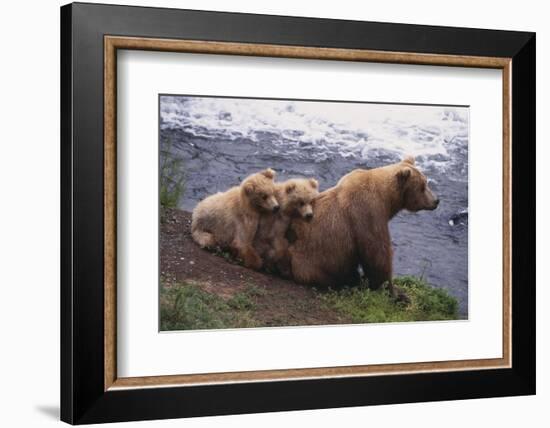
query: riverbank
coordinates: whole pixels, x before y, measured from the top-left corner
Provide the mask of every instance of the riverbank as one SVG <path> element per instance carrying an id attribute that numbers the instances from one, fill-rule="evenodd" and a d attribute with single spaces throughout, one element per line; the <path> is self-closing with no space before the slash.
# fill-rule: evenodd
<path id="1" fill-rule="evenodd" d="M 419 321 L 459 319 L 457 301 L 444 290 L 433 288 L 418 278 L 410 277 L 395 278 L 395 282 L 406 291 L 412 301 L 409 305 L 394 302 L 385 290 L 372 291 L 365 287 L 359 287 L 337 290 L 320 290 L 261 272 L 257 272 L 243 267 L 226 253 L 213 253 L 200 249 L 191 238 L 190 229 L 191 213 L 178 209 L 163 209 L 160 230 L 161 275 L 160 292 L 161 330 L 175 330 L 317 325 Z"/>

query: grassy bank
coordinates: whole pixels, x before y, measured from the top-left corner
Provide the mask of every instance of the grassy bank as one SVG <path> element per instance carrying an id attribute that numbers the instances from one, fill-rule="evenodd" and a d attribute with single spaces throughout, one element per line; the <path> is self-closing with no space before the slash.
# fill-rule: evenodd
<path id="1" fill-rule="evenodd" d="M 448 294 L 445 290 L 434 288 L 417 278 L 409 276 L 394 278 L 394 283 L 405 291 L 410 300 L 409 304 L 399 303 L 390 297 L 389 293 L 384 290 L 371 291 L 366 287 L 349 288 L 337 291 L 331 291 L 319 295 L 320 299 L 348 318 L 354 323 L 373 323 L 419 321 L 458 319 L 458 303 L 456 299 Z"/>
<path id="2" fill-rule="evenodd" d="M 300 315 L 320 308 L 333 314 L 332 320 L 325 324 L 398 322 L 458 319 L 458 305 L 456 299 L 443 290 L 434 288 L 419 279 L 412 277 L 396 278 L 394 282 L 406 292 L 410 299 L 410 304 L 396 303 L 385 290 L 372 291 L 365 287 L 358 287 L 339 290 L 315 291 L 308 300 L 278 302 L 277 290 L 250 285 L 229 297 L 223 297 L 207 291 L 198 283 L 183 283 L 161 284 L 161 330 L 215 329 L 296 325 L 308 325 L 307 321 L 301 322 Z"/>
<path id="3" fill-rule="evenodd" d="M 160 303 L 161 313 L 161 330 L 213 329 L 255 327 L 259 326 L 254 317 L 255 305 L 253 299 L 255 293 L 261 293 L 259 289 L 250 288 L 227 299 L 205 291 L 198 285 L 191 283 L 175 284 L 169 287 L 162 286 Z"/>
<path id="4" fill-rule="evenodd" d="M 159 197 L 161 208 L 173 208 L 177 207 L 185 192 L 186 176 L 182 158 L 174 154 L 172 147 L 172 141 L 168 139 L 161 142 L 161 148 L 160 155 L 161 160 L 160 165 L 160 174 Z"/>

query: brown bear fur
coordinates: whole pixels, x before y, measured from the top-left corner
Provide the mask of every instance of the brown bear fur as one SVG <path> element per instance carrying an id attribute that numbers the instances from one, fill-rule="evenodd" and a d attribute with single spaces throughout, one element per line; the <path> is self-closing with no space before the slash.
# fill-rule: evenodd
<path id="1" fill-rule="evenodd" d="M 318 181 L 310 177 L 310 179 L 292 179 L 276 184 L 275 196 L 279 203 L 281 209 L 276 213 L 263 213 L 260 217 L 259 227 L 254 240 L 254 247 L 264 262 L 264 266 L 267 270 L 277 272 L 284 276 L 289 276 L 289 261 L 287 255 L 288 243 L 286 235 L 291 219 L 297 217 L 309 220 L 313 217 L 312 201 L 318 194 Z"/>
<path id="2" fill-rule="evenodd" d="M 426 178 L 414 165 L 414 158 L 407 158 L 398 163 L 370 170 L 357 169 L 344 176 L 336 186 L 321 193 L 313 202 L 314 217 L 309 223 L 295 218 L 291 224 L 293 239 L 289 249 L 292 273 L 295 280 L 301 283 L 334 286 L 349 284 L 359 279 L 358 266 L 361 266 L 368 280 L 370 288 L 377 289 L 387 280 L 391 292 L 395 295 L 392 283 L 392 259 L 393 253 L 388 225 L 389 220 L 403 209 L 414 211 L 435 209 L 440 202 L 428 187 Z"/>
<path id="3" fill-rule="evenodd" d="M 212 195 L 206 198 L 197 205 L 193 211 L 191 228 L 193 238 L 202 248 L 209 248 L 218 247 L 231 250 L 235 255 L 243 260 L 245 266 L 255 269 L 260 269 L 262 265 L 262 259 L 253 247 L 253 241 L 256 234 L 261 214 L 278 210 L 279 204 L 275 196 L 276 187 L 274 181 L 275 173 L 271 168 L 251 175 L 238 186 L 232 188 L 225 192 Z"/>

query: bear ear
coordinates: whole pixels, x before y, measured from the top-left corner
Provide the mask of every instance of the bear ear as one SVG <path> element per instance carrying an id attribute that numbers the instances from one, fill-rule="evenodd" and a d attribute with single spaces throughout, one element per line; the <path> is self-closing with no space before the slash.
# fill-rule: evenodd
<path id="1" fill-rule="evenodd" d="M 261 171 L 261 174 L 265 176 L 265 177 L 270 179 L 274 179 L 276 175 L 276 173 L 273 169 L 269 168 L 268 168 L 263 171 Z"/>
<path id="2" fill-rule="evenodd" d="M 410 176 L 411 174 L 411 169 L 408 167 L 404 167 L 397 172 L 397 178 L 400 184 L 401 184 L 405 183 Z"/>
<path id="3" fill-rule="evenodd" d="M 415 165 L 415 159 L 414 157 L 409 155 L 404 158 L 402 162 L 405 163 L 407 163 L 411 165 Z"/>
<path id="4" fill-rule="evenodd" d="M 296 186 L 296 185 L 293 181 L 285 186 L 285 191 L 288 195 L 289 194 L 295 190 Z"/>
<path id="5" fill-rule="evenodd" d="M 254 192 L 255 188 L 255 186 L 252 182 L 248 182 L 244 184 L 243 188 L 246 195 L 250 195 Z"/>
<path id="6" fill-rule="evenodd" d="M 312 178 L 310 178 L 309 181 L 310 184 L 313 189 L 318 189 L 318 181 L 316 179 Z"/>

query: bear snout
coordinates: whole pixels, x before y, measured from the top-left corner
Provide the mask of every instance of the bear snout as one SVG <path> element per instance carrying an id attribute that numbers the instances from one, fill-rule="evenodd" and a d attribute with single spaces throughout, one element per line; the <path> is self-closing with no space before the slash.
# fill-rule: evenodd
<path id="1" fill-rule="evenodd" d="M 298 212 L 302 218 L 309 221 L 313 216 L 313 210 L 311 205 L 310 204 L 306 204 L 299 208 Z"/>
<path id="2" fill-rule="evenodd" d="M 279 205 L 275 205 L 272 209 L 273 214 L 274 213 L 276 213 L 280 210 L 280 206 Z"/>
<path id="3" fill-rule="evenodd" d="M 434 197 L 431 207 L 428 209 L 433 210 L 435 210 L 438 206 L 440 202 L 440 201 L 438 197 Z"/>

